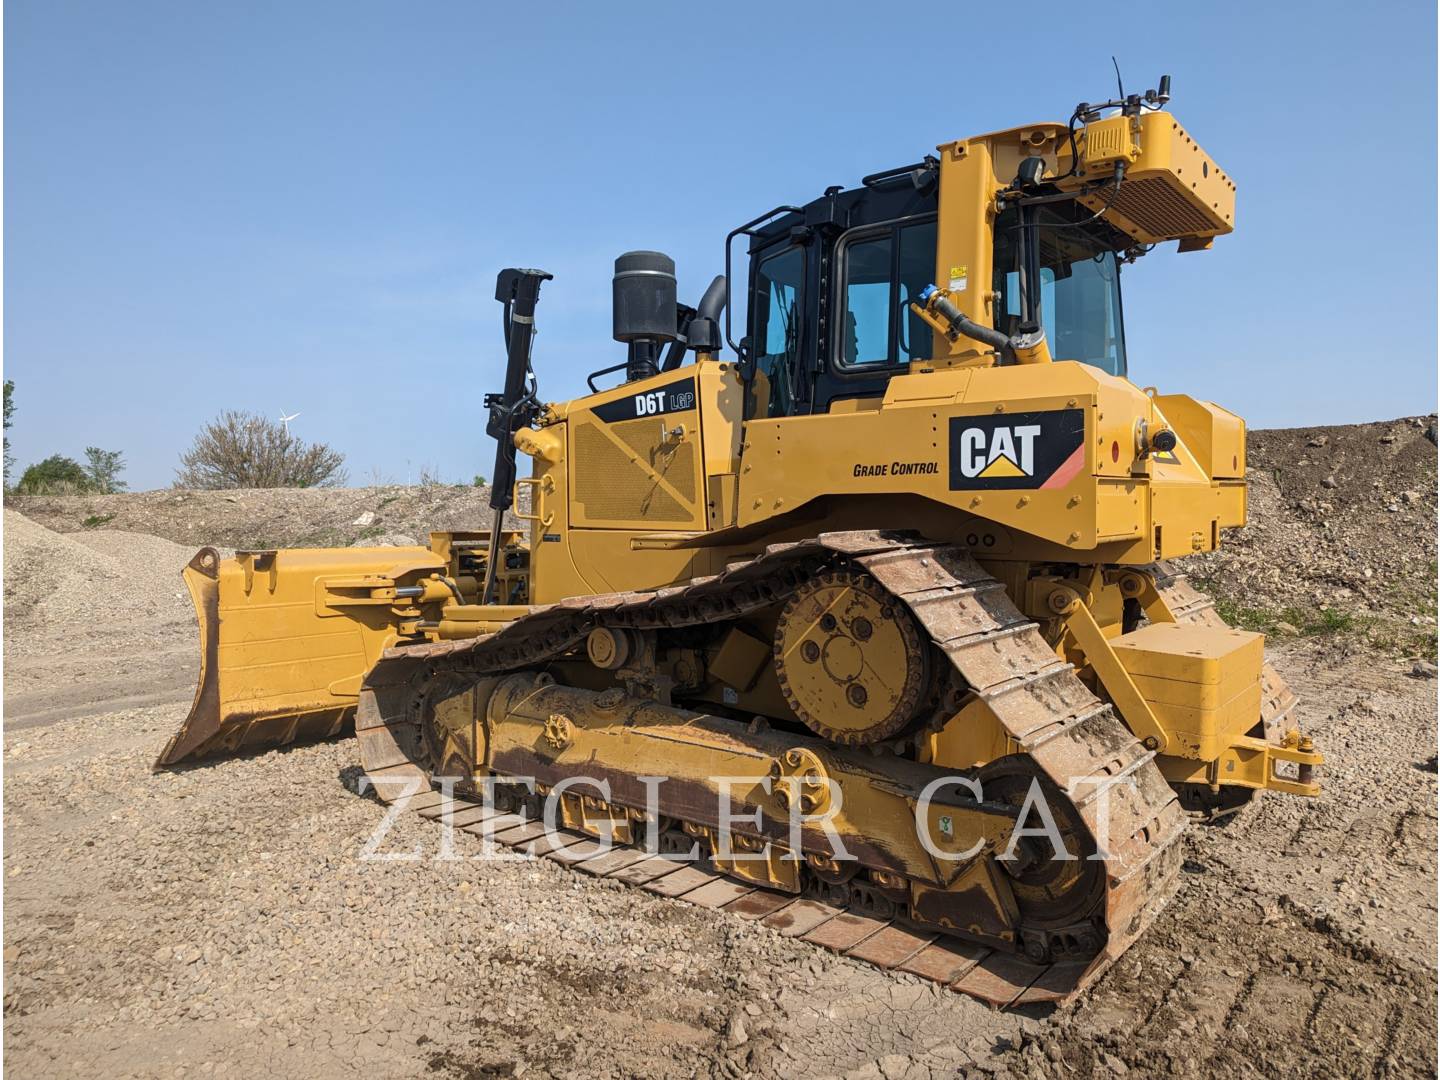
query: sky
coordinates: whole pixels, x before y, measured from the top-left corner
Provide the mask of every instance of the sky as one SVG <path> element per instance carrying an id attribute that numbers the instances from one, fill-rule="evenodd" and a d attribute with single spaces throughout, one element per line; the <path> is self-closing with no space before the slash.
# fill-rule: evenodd
<path id="1" fill-rule="evenodd" d="M 4 376 L 16 382 L 12 451 L 21 467 L 57 452 L 80 458 L 89 444 L 123 451 L 132 489 L 165 487 L 199 426 L 225 409 L 300 414 L 293 431 L 344 452 L 351 483 L 408 482 L 426 470 L 451 483 L 492 472 L 481 398 L 503 384 L 504 353 L 493 280 L 503 266 L 540 266 L 556 276 L 542 291 L 534 359 L 544 400 L 583 394 L 586 373 L 624 359 L 610 335 L 610 275 L 619 252 L 650 247 L 677 259 L 681 299 L 693 303 L 722 265 L 724 234 L 762 211 L 918 158 L 951 139 L 1068 115 L 1077 101 L 1112 97 L 1114 52 L 1130 91 L 1173 75 L 1172 110 L 1238 184 L 1237 231 L 1206 252 L 1178 255 L 1170 243 L 1126 270 L 1124 299 L 1132 380 L 1218 402 L 1260 427 L 1356 422 L 1434 411 L 1436 399 L 1436 29 L 1433 3 L 1152 5 L 1091 10 L 1042 2 L 1017 19 L 858 3 L 720 5 L 436 2 L 128 3 L 8 0 L 4 4 Z"/>

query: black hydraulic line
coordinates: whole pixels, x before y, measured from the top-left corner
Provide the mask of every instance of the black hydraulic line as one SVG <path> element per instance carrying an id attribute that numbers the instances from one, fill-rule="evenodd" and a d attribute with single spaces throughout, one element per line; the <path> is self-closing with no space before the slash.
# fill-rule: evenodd
<path id="1" fill-rule="evenodd" d="M 965 316 L 956 305 L 944 296 L 935 297 L 935 286 L 930 285 L 916 296 L 920 304 L 928 306 L 948 323 L 951 338 L 962 335 L 994 348 L 1004 360 L 1012 360 L 1014 356 L 1014 343 L 1011 338 L 999 330 L 979 324 Z"/>
<path id="2" fill-rule="evenodd" d="M 687 342 L 682 338 L 675 338 L 668 346 L 663 359 L 659 365 L 659 370 L 663 372 L 674 370 L 682 365 L 687 347 Z"/>
<path id="3" fill-rule="evenodd" d="M 504 512 L 513 506 L 516 471 L 515 433 L 533 421 L 539 410 L 530 358 L 534 332 L 534 315 L 541 283 L 554 276 L 541 270 L 509 268 L 501 271 L 497 278 L 496 299 L 505 306 L 507 359 L 506 379 L 502 394 L 487 394 L 483 400 L 490 413 L 486 431 L 497 443 L 489 504 L 494 511 L 481 603 L 491 603 L 498 568 Z"/>

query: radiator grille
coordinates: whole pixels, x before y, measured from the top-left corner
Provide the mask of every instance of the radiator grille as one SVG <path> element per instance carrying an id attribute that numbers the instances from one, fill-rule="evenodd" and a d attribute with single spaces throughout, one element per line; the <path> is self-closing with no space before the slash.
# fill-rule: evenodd
<path id="1" fill-rule="evenodd" d="M 1220 226 L 1214 217 L 1192 203 L 1162 177 L 1150 177 L 1124 181 L 1115 193 L 1111 209 L 1138 225 L 1143 232 L 1153 236 L 1179 237 L 1202 233 L 1214 233 Z M 1095 196 L 1103 203 L 1105 195 Z"/>
<path id="2" fill-rule="evenodd" d="M 692 440 L 662 444 L 662 424 L 658 417 L 610 424 L 610 432 L 631 448 L 638 462 L 633 460 L 593 422 L 580 422 L 575 429 L 575 458 L 572 465 L 576 498 L 586 517 L 593 521 L 680 523 L 692 521 L 695 511 L 695 454 Z M 655 480 L 656 473 L 692 505 L 686 507 Z"/>

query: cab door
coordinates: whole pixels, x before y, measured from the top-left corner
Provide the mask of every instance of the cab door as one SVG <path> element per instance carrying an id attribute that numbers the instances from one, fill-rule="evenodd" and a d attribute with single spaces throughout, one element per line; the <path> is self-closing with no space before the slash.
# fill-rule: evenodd
<path id="1" fill-rule="evenodd" d="M 933 356 L 933 331 L 909 309 L 909 304 L 934 277 L 937 228 L 935 215 L 922 215 L 852 229 L 838 237 L 832 258 L 831 333 L 822 348 L 814 395 L 814 412 L 829 412 L 842 401 L 882 397 L 891 376 L 908 373 L 911 363 Z"/>

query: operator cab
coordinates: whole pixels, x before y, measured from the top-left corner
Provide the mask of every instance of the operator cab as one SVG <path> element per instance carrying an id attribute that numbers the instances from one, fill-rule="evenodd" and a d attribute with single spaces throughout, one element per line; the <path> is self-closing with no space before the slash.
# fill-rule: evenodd
<path id="1" fill-rule="evenodd" d="M 938 162 L 929 157 L 921 163 L 866 177 L 858 189 L 832 188 L 804 207 L 781 207 L 730 234 L 749 236 L 748 336 L 735 346 L 749 383 L 746 418 L 804 415 L 861 408 L 884 395 L 890 378 L 933 356 L 934 332 L 909 306 L 937 278 Z M 996 218 L 993 291 L 998 295 L 994 328 L 1010 336 L 1029 318 L 1043 326 L 1056 359 L 1079 360 L 1121 377 L 1127 372 L 1118 268 L 1134 241 L 1074 201 L 1063 198 L 1031 210 L 1030 224 L 1022 225 L 1018 209 L 1008 209 Z M 1027 281 L 1038 281 L 1033 297 L 1025 296 Z"/>

